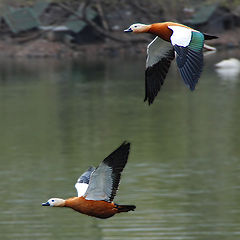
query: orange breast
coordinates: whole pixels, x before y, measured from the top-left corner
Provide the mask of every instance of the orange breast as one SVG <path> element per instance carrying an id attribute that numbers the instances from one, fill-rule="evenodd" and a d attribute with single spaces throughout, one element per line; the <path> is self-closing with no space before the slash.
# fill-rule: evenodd
<path id="1" fill-rule="evenodd" d="M 84 197 L 75 197 L 73 198 L 67 199 L 66 202 L 65 206 L 74 209 L 74 210 L 87 215 L 92 216 L 99 218 L 108 218 L 112 216 L 118 212 L 117 207 L 116 209 L 114 203 L 111 203 L 103 201 L 86 200 Z"/>

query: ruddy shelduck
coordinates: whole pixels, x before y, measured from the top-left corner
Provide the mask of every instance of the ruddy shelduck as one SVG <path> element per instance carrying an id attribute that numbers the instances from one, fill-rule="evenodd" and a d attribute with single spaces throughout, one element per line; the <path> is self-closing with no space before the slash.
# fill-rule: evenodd
<path id="1" fill-rule="evenodd" d="M 158 36 L 147 46 L 147 55 L 145 75 L 145 97 L 144 101 L 148 100 L 149 105 L 153 103 L 154 99 L 160 90 L 169 69 L 172 60 L 176 57 L 177 65 L 184 83 L 193 91 L 194 90 L 202 71 L 203 65 L 203 53 L 204 41 L 217 38 L 217 37 L 202 33 L 184 25 L 172 22 L 164 22 L 162 23 L 156 23 L 148 25 L 138 23 L 131 25 L 128 29 L 124 30 L 125 32 L 144 33 L 150 33 Z"/>
<path id="2" fill-rule="evenodd" d="M 132 211 L 136 208 L 135 205 L 119 205 L 113 202 L 115 196 L 120 182 L 121 173 L 127 162 L 130 148 L 130 143 L 125 142 L 108 156 L 102 162 L 97 168 L 91 167 L 79 177 L 75 186 L 77 190 L 78 197 L 73 197 L 65 200 L 58 198 L 50 198 L 46 203 L 42 203 L 42 206 L 63 207 L 68 207 L 74 210 L 87 215 L 103 219 L 111 217 L 117 213 Z"/>

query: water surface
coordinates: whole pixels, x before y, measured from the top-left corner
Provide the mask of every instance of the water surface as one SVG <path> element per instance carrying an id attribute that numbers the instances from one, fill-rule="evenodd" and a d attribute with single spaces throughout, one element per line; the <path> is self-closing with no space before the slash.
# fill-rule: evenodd
<path id="1" fill-rule="evenodd" d="M 40 59 L 0 60 L 0 150 L 1 154 L 0 183 L 1 202 L 0 229 L 2 239 L 32 240 L 75 239 L 105 240 L 144 239 L 236 240 L 240 238 L 240 141 L 239 137 L 240 133 L 240 82 L 239 75 L 233 79 L 222 78 L 214 69 L 215 63 L 231 53 L 220 53 L 206 57 L 204 71 L 195 91 L 191 92 L 185 87 L 173 63 L 162 90 L 151 107 L 144 103 L 144 57 L 129 59 L 111 59 L 91 61 Z M 52 197 L 66 198 L 76 195 L 74 184 L 79 175 L 90 165 L 96 166 L 124 140 L 130 141 L 132 145 L 129 161 L 123 174 L 119 191 L 115 201 L 122 204 L 136 204 L 136 211 L 126 214 L 121 214 L 106 220 L 100 220 L 76 213 L 69 209 L 47 208 L 41 207 L 41 203 Z"/>

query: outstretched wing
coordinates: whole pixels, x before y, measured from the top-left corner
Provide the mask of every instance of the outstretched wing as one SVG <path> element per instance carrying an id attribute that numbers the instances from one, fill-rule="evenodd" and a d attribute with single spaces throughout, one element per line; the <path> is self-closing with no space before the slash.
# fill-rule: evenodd
<path id="1" fill-rule="evenodd" d="M 175 57 L 173 48 L 171 44 L 170 43 L 163 40 L 158 37 L 157 37 L 148 45 L 147 50 L 147 57 L 145 75 L 145 97 L 144 101 L 148 100 L 149 105 L 153 103 L 154 99 L 157 95 L 160 90 L 170 66 L 171 62 L 174 58 Z"/>
<path id="2" fill-rule="evenodd" d="M 174 31 L 170 39 L 175 51 L 176 51 L 177 55 L 176 61 L 182 78 L 184 82 L 192 91 L 194 90 L 202 71 L 203 65 L 203 51 L 202 51 L 204 43 L 204 35 L 198 31 L 194 31 L 189 28 L 187 28 L 180 26 L 170 26 L 168 27 Z"/>
<path id="3" fill-rule="evenodd" d="M 130 148 L 130 143 L 125 142 L 106 158 L 103 161 L 96 169 L 91 175 L 90 179 L 89 186 L 84 196 L 88 200 L 103 200 L 108 202 L 112 202 L 115 195 L 118 189 L 119 184 L 121 175 L 121 173 L 127 162 L 128 157 Z"/>
<path id="4" fill-rule="evenodd" d="M 94 167 L 89 167 L 87 171 L 82 174 L 78 179 L 76 184 L 75 185 L 76 191 L 77 189 L 78 197 L 79 197 L 83 196 L 85 193 L 89 185 L 89 183 L 90 177 L 92 173 L 95 169 Z"/>

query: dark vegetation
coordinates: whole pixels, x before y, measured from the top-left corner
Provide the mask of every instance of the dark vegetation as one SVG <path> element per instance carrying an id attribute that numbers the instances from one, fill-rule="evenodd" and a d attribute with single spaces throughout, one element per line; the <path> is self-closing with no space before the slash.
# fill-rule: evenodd
<path id="1" fill-rule="evenodd" d="M 146 35 L 129 35 L 122 32 L 126 28 L 131 24 L 136 22 L 149 23 L 165 21 L 176 21 L 193 27 L 199 30 L 222 36 L 212 44 L 233 47 L 240 45 L 240 0 L 204 1 L 195 1 L 191 0 L 185 1 L 151 0 L 97 0 L 39 1 L 26 1 L 6 0 L 1 2 L 0 49 L 2 54 L 13 56 L 70 56 L 89 53 L 91 56 L 93 53 L 106 54 L 117 54 L 124 51 L 127 47 L 133 53 L 143 51 L 142 44 L 146 44 L 152 36 Z"/>

